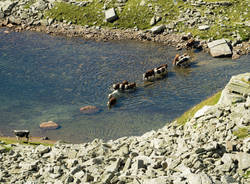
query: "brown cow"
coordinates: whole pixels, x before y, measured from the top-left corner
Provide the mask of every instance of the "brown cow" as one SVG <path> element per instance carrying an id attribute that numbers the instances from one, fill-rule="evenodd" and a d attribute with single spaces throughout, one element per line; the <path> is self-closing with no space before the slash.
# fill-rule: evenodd
<path id="1" fill-rule="evenodd" d="M 111 96 L 109 99 L 109 101 L 107 103 L 108 108 L 112 108 L 112 106 L 114 106 L 116 104 L 117 100 L 115 97 Z"/>
<path id="2" fill-rule="evenodd" d="M 155 76 L 155 73 L 153 69 L 151 70 L 149 70 L 143 74 L 143 78 L 144 80 L 148 80 L 149 77 L 154 76 Z"/>

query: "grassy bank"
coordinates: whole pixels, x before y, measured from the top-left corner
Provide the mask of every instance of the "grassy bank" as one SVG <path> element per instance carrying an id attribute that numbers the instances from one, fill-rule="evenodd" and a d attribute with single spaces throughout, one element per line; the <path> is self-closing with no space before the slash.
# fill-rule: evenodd
<path id="1" fill-rule="evenodd" d="M 189 2 L 187 2 L 176 0 L 176 5 L 173 0 L 159 0 L 155 1 L 147 0 L 129 0 L 125 3 L 117 3 L 117 0 L 111 0 L 107 1 L 103 0 L 94 0 L 81 7 L 76 5 L 63 2 L 56 2 L 54 7 L 46 13 L 47 18 L 57 19 L 57 21 L 71 23 L 81 25 L 108 27 L 113 27 L 122 29 L 125 28 L 138 28 L 142 30 L 151 28 L 150 21 L 153 16 L 160 17 L 158 25 L 163 24 L 168 25 L 172 27 L 172 31 L 181 33 L 186 32 L 191 32 L 193 35 L 203 39 L 207 39 L 211 38 L 216 39 L 222 38 L 227 38 L 231 40 L 249 40 L 250 34 L 250 27 L 244 24 L 249 21 L 248 4 L 248 0 L 226 0 L 233 4 L 229 6 L 213 6 L 207 5 L 195 6 Z M 119 18 L 118 20 L 112 23 L 105 22 L 104 11 L 109 8 L 115 8 L 117 14 Z M 210 29 L 203 31 L 198 29 L 199 25 L 205 25 L 210 24 Z M 188 22 L 194 19 L 198 20 L 191 27 Z M 209 3 L 218 2 L 223 0 L 203 0 Z"/>
<path id="2" fill-rule="evenodd" d="M 53 146 L 56 141 L 52 140 L 41 140 L 41 138 L 39 137 L 32 137 L 32 139 L 28 142 L 24 141 L 24 139 L 22 140 L 17 141 L 16 137 L 0 137 L 0 142 L 4 143 L 2 144 L 0 144 L 0 146 L 2 146 L 6 148 L 6 150 L 12 149 L 7 145 L 13 144 L 17 144 L 17 143 L 25 145 L 31 145 L 35 146 L 40 145 L 49 146 Z"/>
<path id="3" fill-rule="evenodd" d="M 196 105 L 184 113 L 183 115 L 176 119 L 178 124 L 181 125 L 183 125 L 190 119 L 195 115 L 195 113 L 206 105 L 213 105 L 217 104 L 217 103 L 219 100 L 221 95 L 221 91 L 218 92 L 212 96 L 208 98 L 200 103 Z"/>

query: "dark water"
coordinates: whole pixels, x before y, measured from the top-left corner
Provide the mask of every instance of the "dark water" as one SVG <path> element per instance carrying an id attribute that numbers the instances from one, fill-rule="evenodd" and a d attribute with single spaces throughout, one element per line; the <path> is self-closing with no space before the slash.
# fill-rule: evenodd
<path id="1" fill-rule="evenodd" d="M 45 34 L 30 32 L 4 34 L 0 29 L 0 134 L 11 135 L 11 129 L 30 129 L 33 136 L 47 136 L 53 139 L 61 139 L 74 142 L 88 141 L 96 138 L 111 139 L 131 135 L 139 135 L 151 129 L 158 129 L 178 116 L 191 107 L 224 87 L 232 75 L 250 71 L 250 56 L 245 56 L 235 62 L 230 59 L 214 59 L 203 53 L 194 53 L 195 63 L 191 68 L 183 70 L 176 70 L 171 67 L 171 62 L 177 52 L 174 48 L 164 46 L 152 43 L 141 43 L 129 41 L 117 42 L 103 42 L 85 41 L 81 39 L 69 39 L 61 37 L 52 37 Z M 115 108 L 108 110 L 106 104 L 110 86 L 114 83 L 124 80 L 134 81 L 140 85 L 137 91 L 121 99 Z M 142 72 L 164 63 L 169 63 L 169 74 L 167 78 L 143 87 Z M 45 131 L 39 128 L 39 123 L 51 120 L 61 124 L 61 129 Z M 79 112 L 79 108 L 86 105 L 94 105 L 100 108 L 102 112 L 92 115 L 84 115 Z"/>

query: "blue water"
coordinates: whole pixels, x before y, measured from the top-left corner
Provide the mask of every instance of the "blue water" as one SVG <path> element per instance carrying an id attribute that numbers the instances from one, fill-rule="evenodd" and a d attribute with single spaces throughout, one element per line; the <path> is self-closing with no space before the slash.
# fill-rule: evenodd
<path id="1" fill-rule="evenodd" d="M 177 52 L 174 48 L 164 46 L 159 44 L 128 41 L 102 42 L 87 41 L 77 38 L 54 37 L 41 33 L 27 32 L 4 34 L 2 29 L 0 35 L 0 134 L 12 135 L 11 130 L 16 129 L 30 129 L 32 136 L 47 136 L 52 139 L 61 139 L 73 142 L 81 142 L 93 140 L 94 138 L 113 139 L 124 136 L 139 135 L 151 129 L 157 129 L 174 119 L 193 106 L 224 87 L 232 75 L 250 71 L 250 56 L 245 56 L 235 61 L 228 59 L 215 59 L 204 53 L 192 53 L 193 63 L 192 68 L 179 70 L 172 68 L 171 62 Z M 111 84 L 124 80 L 135 81 L 139 86 L 135 93 L 131 93 L 119 100 L 116 107 L 108 110 L 106 104 Z M 164 63 L 170 64 L 168 78 L 149 84 L 143 84 L 142 79 L 142 72 Z M 61 129 L 44 131 L 39 128 L 39 124 L 51 120 L 61 125 Z M 93 115 L 85 115 L 80 113 L 79 109 L 86 105 L 94 105 L 102 110 Z"/>

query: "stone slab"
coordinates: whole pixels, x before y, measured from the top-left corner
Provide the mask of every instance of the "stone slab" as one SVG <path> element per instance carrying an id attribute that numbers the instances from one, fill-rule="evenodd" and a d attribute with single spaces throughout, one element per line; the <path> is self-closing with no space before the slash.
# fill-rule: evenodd
<path id="1" fill-rule="evenodd" d="M 214 57 L 230 56 L 232 55 L 232 51 L 225 39 L 219 39 L 221 40 L 216 40 L 212 42 L 208 43 L 208 46 L 210 50 L 210 54 Z"/>
<path id="2" fill-rule="evenodd" d="M 107 22 L 112 22 L 118 19 L 118 17 L 116 13 L 114 8 L 111 8 L 105 11 L 105 18 Z"/>

